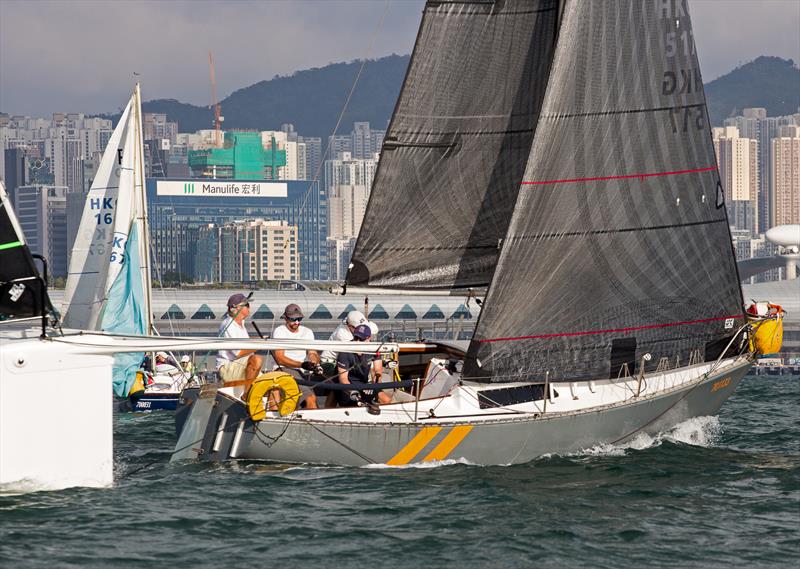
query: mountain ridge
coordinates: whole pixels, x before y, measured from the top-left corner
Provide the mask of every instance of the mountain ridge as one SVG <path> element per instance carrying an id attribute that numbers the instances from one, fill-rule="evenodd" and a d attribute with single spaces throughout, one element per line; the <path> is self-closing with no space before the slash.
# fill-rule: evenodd
<path id="1" fill-rule="evenodd" d="M 341 121 L 340 132 L 357 121 L 368 121 L 373 128 L 382 129 L 387 127 L 403 82 L 410 56 L 393 54 L 384 58 L 337 63 L 299 71 L 287 76 L 277 76 L 236 90 L 220 102 L 226 129 L 278 130 L 283 123 L 292 123 L 299 135 L 324 137 L 332 133 L 355 79 L 363 65 L 359 81 Z M 769 117 L 795 113 L 800 105 L 800 71 L 793 61 L 771 56 L 761 56 L 705 84 L 710 119 L 713 126 L 722 125 L 724 119 L 748 107 L 765 107 Z M 160 99 L 143 102 L 144 112 L 166 113 L 169 120 L 178 122 L 182 133 L 212 128 L 213 114 L 210 108 L 183 103 L 174 99 Z M 119 115 L 99 115 L 116 120 Z"/>

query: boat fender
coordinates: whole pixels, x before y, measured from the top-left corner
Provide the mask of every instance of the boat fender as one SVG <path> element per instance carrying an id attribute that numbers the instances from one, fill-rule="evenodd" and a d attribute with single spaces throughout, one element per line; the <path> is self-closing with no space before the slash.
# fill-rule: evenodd
<path id="1" fill-rule="evenodd" d="M 135 380 L 132 386 L 128 395 L 133 396 L 138 394 L 144 391 L 145 387 L 145 373 L 141 370 L 136 372 Z"/>
<path id="2" fill-rule="evenodd" d="M 783 317 L 786 313 L 781 306 L 768 302 L 759 302 L 753 301 L 746 309 L 748 320 L 751 325 L 750 342 L 750 349 L 758 356 L 764 356 L 778 353 L 782 347 L 783 327 Z"/>
<path id="3" fill-rule="evenodd" d="M 263 400 L 269 391 L 278 388 L 282 394 L 278 410 L 281 416 L 289 415 L 296 409 L 300 396 L 300 391 L 294 377 L 282 371 L 274 371 L 259 375 L 246 393 L 244 398 L 250 418 L 254 421 L 262 421 L 266 416 L 266 411 Z"/>

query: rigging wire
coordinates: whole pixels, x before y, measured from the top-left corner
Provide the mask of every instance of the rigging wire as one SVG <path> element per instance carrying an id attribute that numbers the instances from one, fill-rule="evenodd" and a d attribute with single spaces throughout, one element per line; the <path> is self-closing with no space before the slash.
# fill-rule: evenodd
<path id="1" fill-rule="evenodd" d="M 367 62 L 366 58 L 361 60 L 361 64 L 336 122 L 332 133 L 329 137 L 324 151 L 321 155 L 317 169 L 310 183 L 298 212 L 298 218 L 303 214 L 315 182 L 318 183 L 321 172 L 338 130 L 357 86 L 363 71 Z M 368 56 L 372 51 L 379 32 L 382 28 L 388 11 L 389 1 L 384 0 L 384 4 L 380 19 L 374 31 L 366 51 Z"/>

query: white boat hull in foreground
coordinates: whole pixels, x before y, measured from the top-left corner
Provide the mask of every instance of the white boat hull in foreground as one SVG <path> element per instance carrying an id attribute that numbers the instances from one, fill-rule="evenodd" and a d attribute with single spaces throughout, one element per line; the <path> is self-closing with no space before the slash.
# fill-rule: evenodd
<path id="1" fill-rule="evenodd" d="M 39 339 L 40 330 L 29 330 L 15 334 L 5 334 L 0 339 L 0 491 L 54 490 L 75 486 L 104 487 L 113 483 L 113 444 L 111 379 L 113 360 L 112 354 L 88 356 L 73 345 Z"/>
<path id="2" fill-rule="evenodd" d="M 486 406 L 486 393 L 524 387 L 519 384 L 455 385 L 448 396 L 382 405 L 380 415 L 370 415 L 364 407 L 299 411 L 283 418 L 271 411 L 264 420 L 253 422 L 236 389 L 207 386 L 185 392 L 186 406 L 178 411 L 180 436 L 173 459 L 227 460 L 232 458 L 269 460 L 290 463 L 316 463 L 354 465 L 380 464 L 399 465 L 456 459 L 482 465 L 524 463 L 548 453 L 576 452 L 601 444 L 613 444 L 626 441 L 640 433 L 659 433 L 689 418 L 715 414 L 748 371 L 753 361 L 747 355 L 723 360 L 718 364 L 706 363 L 638 378 L 555 384 L 550 399 L 503 406 Z"/>

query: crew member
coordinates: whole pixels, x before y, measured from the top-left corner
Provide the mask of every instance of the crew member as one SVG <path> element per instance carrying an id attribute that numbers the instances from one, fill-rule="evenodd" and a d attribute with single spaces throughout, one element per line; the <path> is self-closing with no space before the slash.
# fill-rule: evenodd
<path id="1" fill-rule="evenodd" d="M 374 379 L 380 379 L 382 372 L 382 361 L 371 354 L 360 354 L 341 352 L 337 357 L 338 383 L 346 385 L 355 382 L 367 383 Z M 355 406 L 359 401 L 368 406 L 371 412 L 380 404 L 385 404 L 391 402 L 391 396 L 381 391 L 367 391 L 357 392 L 337 391 L 336 399 L 340 406 Z M 353 329 L 353 341 L 361 342 L 370 340 L 372 332 L 368 324 L 362 324 Z"/>
<path id="2" fill-rule="evenodd" d="M 256 350 L 220 350 L 218 354 L 216 363 L 220 378 L 225 382 L 231 382 L 244 379 L 249 381 L 255 379 L 261 371 L 262 358 L 256 354 Z M 225 338 L 250 338 L 245 326 L 245 319 L 250 315 L 250 307 L 248 299 L 245 295 L 238 293 L 233 295 L 228 299 L 226 316 L 220 327 L 219 336 Z"/>
<path id="3" fill-rule="evenodd" d="M 314 371 L 319 371 L 320 357 L 317 351 L 311 350 L 296 349 L 294 350 L 273 350 L 273 356 L 278 368 L 288 373 L 297 379 L 309 379 Z M 272 335 L 273 339 L 287 339 L 313 341 L 315 339 L 313 331 L 301 324 L 304 316 L 298 304 L 288 304 L 282 315 L 285 323 L 275 328 Z M 301 394 L 300 405 L 308 409 L 314 409 L 318 408 L 316 397 L 312 388 L 305 386 L 300 386 Z"/>
<path id="4" fill-rule="evenodd" d="M 373 337 L 378 331 L 378 326 L 374 323 L 367 320 L 363 313 L 357 310 L 351 310 L 337 327 L 330 336 L 328 340 L 344 342 L 349 342 L 353 340 L 353 332 L 357 326 L 364 324 L 369 326 Z M 336 367 L 337 353 L 331 350 L 324 350 L 321 356 L 321 361 L 325 377 L 332 377 L 336 375 Z"/>

